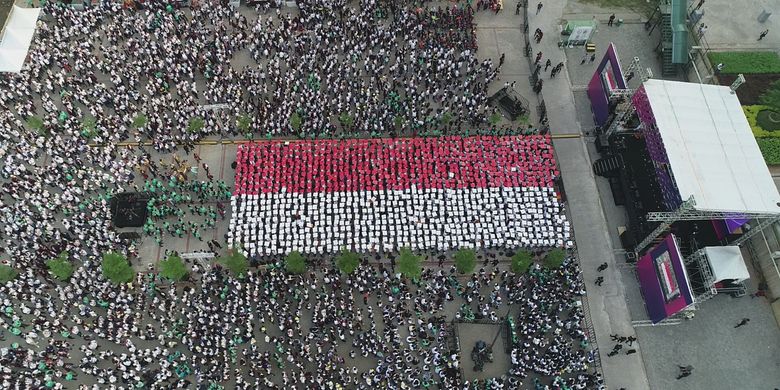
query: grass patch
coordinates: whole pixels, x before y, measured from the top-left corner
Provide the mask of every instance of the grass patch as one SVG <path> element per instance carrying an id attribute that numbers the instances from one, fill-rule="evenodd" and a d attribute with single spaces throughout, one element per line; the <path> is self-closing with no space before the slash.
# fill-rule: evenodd
<path id="1" fill-rule="evenodd" d="M 708 54 L 713 66 L 719 63 L 723 63 L 724 67 L 721 73 L 732 74 L 739 74 L 737 73 L 751 74 L 780 73 L 780 58 L 777 53 L 773 52 L 712 52 Z"/>
<path id="2" fill-rule="evenodd" d="M 758 138 L 757 141 L 762 154 L 767 164 L 772 165 L 780 165 L 780 139 L 776 138 Z"/>

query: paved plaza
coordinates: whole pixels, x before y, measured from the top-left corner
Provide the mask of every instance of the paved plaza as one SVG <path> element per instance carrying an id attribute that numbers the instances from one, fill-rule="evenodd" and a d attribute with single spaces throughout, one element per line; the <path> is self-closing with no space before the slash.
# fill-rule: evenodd
<path id="1" fill-rule="evenodd" d="M 3 204 L 8 254 L 21 274 L 3 288 L 3 386 L 64 387 L 117 384 L 122 387 L 287 388 L 460 387 L 468 382 L 475 388 L 554 386 L 601 388 L 603 384 L 590 330 L 577 258 L 562 253 L 557 265 L 540 266 L 549 248 L 570 247 L 568 226 L 552 184 L 558 176 L 549 136 L 534 135 L 539 117 L 527 81 L 527 64 L 519 52 L 523 29 L 515 14 L 482 10 L 474 14 L 475 33 L 470 34 L 472 11 L 445 2 L 446 10 L 397 9 L 394 2 L 368 2 L 341 15 L 359 23 L 333 26 L 336 15 L 318 6 L 304 9 L 305 20 L 293 9 L 262 11 L 265 24 L 253 28 L 265 32 L 249 39 L 242 33 L 255 18 L 255 10 L 243 7 L 237 15 L 221 5 L 193 12 L 161 7 L 152 19 L 142 21 L 133 11 L 114 9 L 110 16 L 94 9 L 80 12 L 49 5 L 38 44 L 33 48 L 34 74 L 53 65 L 58 76 L 43 76 L 43 82 L 18 78 L 5 80 L 2 103 L 12 108 L 0 118 L 13 131 L 2 136 L 8 198 L 17 199 L 28 179 L 36 201 Z M 383 128 L 391 125 L 406 136 L 429 135 L 440 125 L 451 135 L 482 134 L 438 148 L 439 152 L 469 155 L 433 169 L 423 182 L 447 182 L 449 214 L 466 218 L 444 228 L 467 231 L 455 245 L 409 245 L 420 254 L 425 270 L 412 280 L 396 275 L 397 247 L 408 246 L 403 237 L 378 253 L 362 253 L 355 274 L 343 277 L 333 265 L 334 245 L 326 256 L 305 251 L 310 272 L 302 277 L 280 270 L 282 253 L 250 260 L 261 267 L 237 279 L 206 261 L 188 261 L 194 252 L 225 252 L 233 233 L 226 223 L 244 209 L 225 208 L 225 194 L 235 182 L 240 123 L 262 128 L 250 135 L 266 140 L 277 135 L 298 146 L 297 137 L 393 136 Z M 321 18 L 328 18 L 332 32 L 314 36 L 327 40 L 349 28 L 352 64 L 347 72 L 318 74 L 309 67 L 320 58 L 302 56 L 303 62 L 289 60 L 290 45 L 278 43 L 274 23 L 299 31 L 320 26 Z M 128 254 L 135 271 L 158 271 L 172 252 L 182 254 L 193 272 L 188 281 L 173 285 L 143 272 L 115 286 L 101 276 L 99 254 L 105 248 Z M 116 194 L 130 189 L 146 194 L 150 216 L 142 228 L 107 229 L 109 206 Z M 452 321 L 477 322 L 496 330 L 495 361 L 474 381 L 463 373 L 472 346 L 485 332 L 465 325 L 453 341 Z M 399 24 L 431 23 L 401 52 L 361 48 L 360 36 L 386 46 L 385 23 L 369 24 L 367 18 L 386 18 L 391 11 Z M 479 210 L 464 210 L 448 190 L 472 190 L 469 199 L 506 200 L 491 188 L 523 188 L 530 190 L 516 199 L 518 214 L 505 215 L 499 206 L 494 220 Z M 486 97 L 500 89 L 500 81 L 522 94 L 528 113 L 514 123 L 483 104 Z M 77 268 L 67 282 L 51 282 L 42 263 L 57 254 Z M 457 275 L 452 260 L 454 246 L 475 246 L 475 275 Z M 165 54 L 158 62 L 143 59 L 126 68 L 124 63 L 144 51 L 176 50 L 186 65 Z M 208 18 L 183 46 L 179 37 L 151 38 Z M 493 140 L 503 140 L 492 171 L 474 156 L 491 148 Z M 510 259 L 524 247 L 529 249 L 523 277 L 509 271 Z M 235 39 L 208 43 L 195 36 L 211 28 Z M 521 216 L 511 234 L 529 231 L 532 241 L 518 235 L 502 246 L 508 222 Z M 33 178 L 25 171 L 38 160 L 54 169 Z M 61 207 L 38 202 L 64 181 L 72 182 L 54 194 Z M 305 178 L 284 175 L 283 192 Z M 332 67 L 346 53 L 323 54 Z M 53 49 L 64 36 L 73 53 Z M 118 233 L 141 233 L 140 239 L 129 242 Z M 312 46 L 307 35 L 296 35 L 296 43 Z M 92 30 L 91 40 L 76 43 L 80 34 Z M 110 183 L 91 182 L 95 174 L 110 178 Z M 392 58 L 400 64 L 386 71 L 384 62 Z M 253 164 L 285 164 L 260 158 Z M 124 24 L 121 29 L 103 29 L 104 24 Z M 424 207 L 424 218 L 441 218 Z M 556 222 L 552 228 L 538 224 L 546 219 Z M 473 235 L 469 228 L 483 229 L 486 235 Z M 245 70 L 254 60 L 262 70 Z M 345 93 L 326 95 L 329 86 Z M 477 41 L 487 42 L 475 57 Z M 469 98 L 453 99 L 455 89 Z M 354 105 L 355 112 L 343 111 L 344 104 Z M 98 51 L 100 66 L 89 58 Z M 243 73 L 221 66 L 226 61 Z M 263 45 L 283 54 L 268 54 Z M 32 352 L 49 345 L 39 357 Z M 538 210 L 531 200 L 541 196 Z M 10 209 L 29 218 L 15 218 Z M 398 207 L 392 199 L 384 207 Z M 454 177 L 460 164 L 462 177 Z"/>
<path id="2" fill-rule="evenodd" d="M 98 259 L 78 254 L 83 247 L 69 246 L 78 269 L 69 283 L 55 282 L 31 266 L 0 292 L 3 326 L 0 374 L 11 389 L 11 378 L 29 379 L 28 386 L 69 388 L 116 383 L 127 388 L 401 388 L 471 388 L 536 389 L 549 387 L 629 389 L 772 389 L 780 385 L 780 331 L 765 298 L 717 296 L 701 305 L 693 318 L 674 325 L 650 327 L 634 268 L 626 262 L 617 230 L 627 224 L 625 209 L 614 204 L 607 179 L 594 176 L 591 163 L 599 158 L 593 136 L 595 126 L 585 88 L 607 46 L 614 42 L 624 70 L 635 57 L 659 79 L 661 65 L 654 51 L 660 33 L 645 30 L 646 14 L 573 1 L 547 1 L 537 14 L 535 2 L 529 2 L 527 29 L 511 1 L 498 14 L 486 9 L 473 14 L 475 53 L 461 52 L 471 42 L 462 11 L 404 20 L 411 26 L 446 18 L 452 25 L 415 39 L 399 57 L 370 48 L 368 56 L 355 49 L 353 65 L 334 78 L 319 78 L 316 56 L 275 59 L 256 48 L 269 45 L 280 52 L 293 50 L 283 42 L 307 29 L 277 17 L 300 12 L 288 7 L 263 12 L 264 29 L 297 32 L 283 36 L 276 32 L 233 48 L 227 43 L 189 42 L 203 52 L 191 85 L 165 73 L 166 62 L 133 75 L 101 74 L 99 80 L 113 87 L 125 81 L 151 97 L 160 112 L 149 112 L 151 133 L 141 137 L 128 111 L 114 133 L 97 134 L 88 159 L 76 161 L 122 178 L 126 190 L 148 186 L 144 158 L 160 167 L 180 165 L 190 182 L 221 183 L 234 190 L 239 150 L 252 141 L 225 122 L 257 108 L 251 124 L 264 127 L 250 136 L 261 144 L 274 138 L 295 144 L 297 138 L 333 138 L 437 135 L 427 127 L 448 127 L 448 136 L 482 134 L 488 137 L 526 137 L 520 134 L 548 127 L 561 180 L 546 200 L 555 206 L 556 224 L 572 227 L 573 246 L 562 233 L 555 244 L 532 245 L 508 234 L 485 246 L 496 233 L 515 225 L 508 216 L 480 211 L 501 208 L 480 198 L 458 198 L 451 195 L 420 201 L 422 234 L 461 232 L 414 247 L 425 270 L 418 281 L 397 275 L 398 248 L 412 244 L 393 234 L 405 225 L 399 215 L 380 236 L 367 235 L 365 244 L 352 236 L 340 237 L 326 250 L 308 247 L 298 213 L 286 214 L 291 239 L 251 258 L 253 266 L 265 263 L 242 281 L 220 268 L 201 270 L 180 286 L 139 275 L 132 288 L 112 285 L 99 276 Z M 259 240 L 248 233 L 237 241 L 230 221 L 255 229 L 276 222 L 271 214 L 259 223 L 251 208 L 227 207 L 223 216 L 214 214 L 231 200 L 192 201 L 185 216 L 171 215 L 154 220 L 160 234 L 146 234 L 139 228 L 120 228 L 117 233 L 140 232 L 141 238 L 125 249 L 136 271 L 156 270 L 169 253 L 218 252 L 213 243 L 244 245 L 277 239 L 272 231 Z M 713 49 L 766 50 L 780 47 L 780 30 L 773 29 L 780 10 L 768 1 L 706 0 L 707 44 Z M 51 128 L 58 142 L 75 137 L 85 126 L 71 118 L 57 118 L 57 111 L 89 111 L 85 102 L 110 102 L 115 108 L 136 103 L 102 94 L 69 102 L 72 92 L 58 84 L 46 93 L 28 92 Z M 563 20 L 595 20 L 596 61 L 581 63 L 585 50 L 558 46 Z M 488 125 L 492 109 L 473 104 L 509 85 L 523 98 L 529 112 L 514 122 L 502 115 Z M 185 130 L 151 132 L 172 125 L 188 128 L 189 122 L 164 111 L 219 102 L 233 104 L 235 113 L 206 113 L 206 130 L 196 136 Z M 0 157 L 10 154 L 24 126 L 14 120 L 30 108 L 9 90 L 0 123 L 8 127 Z M 235 15 L 229 10 L 200 17 L 216 20 L 239 41 L 242 17 L 253 23 L 257 10 L 244 6 Z M 46 144 L 36 148 L 34 140 L 20 143 L 44 167 L 61 165 L 67 147 Z M 353 276 L 342 276 L 333 264 L 334 252 L 352 242 L 362 262 Z M 475 275 L 458 275 L 453 261 L 458 242 L 477 249 Z M 278 191 L 308 202 L 311 191 L 287 166 Z M 474 372 L 470 351 L 479 339 L 490 344 L 496 335 L 493 359 L 482 372 Z M 310 269 L 304 277 L 285 273 L 282 259 L 292 248 L 305 253 Z M 544 85 L 537 94 L 529 82 L 537 53 L 543 54 L 539 65 L 563 63 L 563 71 L 552 79 L 547 69 L 540 74 Z M 572 246 L 562 269 L 549 271 L 540 266 L 547 248 Z M 512 273 L 512 256 L 528 248 L 536 265 L 523 277 Z M 475 71 L 471 77 L 449 71 L 432 72 L 424 63 L 445 64 L 456 58 Z M 615 344 L 611 335 L 636 336 L 633 354 L 606 355 Z M 4 222 L 19 223 L 8 211 L 37 213 L 44 205 L 25 207 L 5 196 Z M 144 28 L 153 34 L 157 25 L 181 21 L 162 6 Z M 27 173 L 5 169 L 3 182 L 20 192 L 26 182 Z M 429 82 L 467 96 L 453 101 L 447 92 L 421 93 L 416 87 Z M 372 18 L 416 1 L 377 1 Z M 387 75 L 424 74 L 403 80 L 403 96 L 389 93 L 391 83 Z M 342 110 L 354 102 L 325 95 L 328 85 L 359 101 L 355 113 Z M 98 215 L 109 208 L 101 197 L 77 204 Z M 452 51 L 423 52 L 428 39 L 446 45 L 467 45 Z M 531 42 L 530 58 L 524 55 L 525 39 L 539 27 L 545 34 L 540 43 Z M 332 235 L 330 214 L 314 225 L 323 240 Z M 410 71 L 383 68 L 408 54 Z M 121 35 L 115 31 L 100 33 L 92 50 Z M 434 169 L 444 181 L 469 170 Z M 77 234 L 94 218 L 76 211 Z M 351 34 L 365 40 L 382 39 L 352 25 Z M 220 88 L 237 80 L 250 81 L 247 91 Z M 677 381 L 678 365 L 693 365 L 693 375 Z M 54 168 L 48 174 L 60 181 L 77 171 Z M 520 322 L 513 324 L 520 339 L 513 342 L 504 312 Z M 523 193 L 502 194 L 497 200 L 522 203 Z M 25 353 L 39 350 L 51 339 L 52 348 L 39 359 Z M 279 160 L 261 158 L 254 163 L 275 168 L 285 165 Z M 349 172 L 362 165 L 327 160 Z M 294 115 L 301 117 L 303 130 L 287 128 Z M 424 2 L 423 7 L 463 5 L 459 2 Z M 765 9 L 776 12 L 766 23 L 755 19 Z M 619 26 L 606 26 L 612 12 L 625 22 Z M 211 261 L 187 261 L 187 268 L 208 267 Z M 450 224 L 436 225 L 435 214 L 450 215 Z M 214 65 L 224 59 L 233 70 L 223 73 Z M 263 194 L 236 189 L 233 195 L 252 197 Z M 345 232 L 360 232 L 356 215 Z M 475 221 L 483 222 L 486 230 L 473 237 Z M 42 261 L 29 254 L 29 264 L 45 269 Z M 747 327 L 733 328 L 742 317 L 752 319 Z M 768 27 L 770 36 L 757 42 L 757 33 Z M 259 92 L 266 81 L 275 85 L 270 93 Z M 351 121 L 360 122 L 366 131 L 351 130 Z M 197 197 L 174 186 L 166 191 Z M 342 52 L 327 59 L 337 62 L 348 57 Z M 165 97 L 170 90 L 188 103 Z M 257 66 L 257 70 L 237 76 L 237 71 Z M 285 72 L 296 72 L 297 80 L 283 78 Z M 51 253 L 61 246 L 41 243 Z M 636 88 L 642 80 L 637 76 L 628 85 Z M 547 118 L 536 109 L 544 101 Z M 490 170 L 485 180 L 502 176 Z M 70 142 L 74 151 L 86 142 Z M 343 194 L 348 185 L 330 189 Z M 100 55 L 117 61 L 117 53 Z M 345 31 L 333 27 L 330 37 Z"/>
<path id="3" fill-rule="evenodd" d="M 583 168 L 575 178 L 594 182 L 595 188 L 591 202 L 595 202 L 597 215 L 604 223 L 597 231 L 578 229 L 578 215 L 581 211 L 568 196 L 580 255 L 584 259 L 595 258 L 583 256 L 582 239 L 601 241 L 603 247 L 600 256 L 610 263 L 603 287 L 588 286 L 589 302 L 609 301 L 619 297 L 618 306 L 625 305 L 627 328 L 610 332 L 620 334 L 635 333 L 639 339 L 641 359 L 628 356 L 605 357 L 603 364 L 607 384 L 614 388 L 691 389 L 771 388 L 780 382 L 776 369 L 778 361 L 780 332 L 768 304 L 764 299 L 734 298 L 719 296 L 702 304 L 695 317 L 678 325 L 650 327 L 642 325 L 634 327 L 630 323 L 643 324 L 648 318 L 634 268 L 626 263 L 617 229 L 628 225 L 625 208 L 615 205 L 607 178 L 593 177 L 592 170 Z M 593 41 L 596 45 L 598 59 L 609 43 L 615 43 L 624 71 L 635 57 L 639 57 L 642 68 L 650 68 L 655 78 L 660 76 L 660 62 L 654 51 L 659 39 L 658 30 L 649 35 L 644 28 L 645 16 L 636 14 L 633 10 L 603 9 L 570 1 L 564 12 L 565 19 L 584 19 L 595 16 L 599 22 Z M 746 27 L 761 24 L 747 21 L 747 13 L 740 11 L 738 18 L 733 18 L 735 2 L 707 0 L 704 7 L 706 14 L 704 22 L 711 25 L 707 38 L 713 48 L 762 49 L 778 46 L 778 40 L 770 43 L 740 40 Z M 582 140 L 565 140 L 566 143 L 580 143 L 588 166 L 599 158 L 592 135 L 595 126 L 585 88 L 597 64 L 580 64 L 582 50 L 566 49 L 571 89 L 576 105 L 576 111 L 570 110 L 584 136 Z M 690 377 L 677 381 L 678 365 L 694 365 L 694 372 Z M 567 160 L 561 156 L 560 161 L 568 194 L 573 193 L 571 180 L 567 180 Z M 616 344 L 606 337 L 597 339 L 603 356 Z M 620 26 L 608 27 L 606 21 L 612 11 L 626 22 Z M 737 330 L 732 327 L 743 317 L 751 317 L 751 327 Z M 588 266 L 583 266 L 586 285 L 596 278 L 595 273 L 589 274 Z M 591 308 L 598 335 L 599 311 Z M 628 85 L 635 88 L 642 81 L 635 77 Z M 611 367 L 623 369 L 631 367 L 620 376 Z M 757 286 L 750 280 L 748 292 L 755 291 Z M 748 9 L 755 12 L 756 2 L 749 2 Z M 557 156 L 565 155 L 556 144 Z M 615 325 L 615 317 L 609 316 L 609 322 Z M 637 383 L 638 378 L 645 378 L 645 384 Z"/>

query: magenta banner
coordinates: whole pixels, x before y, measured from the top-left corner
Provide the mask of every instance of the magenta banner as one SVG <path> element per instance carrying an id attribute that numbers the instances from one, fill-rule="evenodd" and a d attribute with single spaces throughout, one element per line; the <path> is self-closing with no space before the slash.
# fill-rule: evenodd
<path id="1" fill-rule="evenodd" d="M 670 234 L 660 243 L 641 257 L 637 264 L 637 271 L 648 314 L 653 323 L 657 323 L 682 310 L 693 302 L 693 297 L 679 249 L 674 235 Z"/>
<path id="2" fill-rule="evenodd" d="M 610 43 L 603 57 L 589 83 L 587 92 L 591 103 L 591 107 L 596 125 L 602 126 L 607 122 L 609 115 L 609 97 L 612 90 L 626 88 L 626 83 L 614 44 Z"/>

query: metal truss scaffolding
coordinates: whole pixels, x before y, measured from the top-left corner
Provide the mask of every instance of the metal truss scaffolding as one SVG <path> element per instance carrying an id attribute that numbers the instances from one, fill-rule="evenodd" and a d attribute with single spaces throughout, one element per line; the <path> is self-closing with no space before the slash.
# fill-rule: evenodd
<path id="1" fill-rule="evenodd" d="M 692 195 L 680 205 L 676 210 L 669 212 L 651 212 L 647 213 L 647 220 L 660 222 L 658 226 L 650 233 L 635 247 L 634 252 L 638 255 L 653 241 L 676 221 L 714 220 L 721 219 L 732 219 L 736 218 L 741 219 L 747 218 L 757 220 L 757 226 L 753 227 L 729 245 L 739 245 L 760 231 L 776 222 L 780 221 L 780 214 L 774 213 L 744 213 L 720 211 L 698 210 L 695 208 L 696 202 Z"/>
<path id="2" fill-rule="evenodd" d="M 683 261 L 690 276 L 699 276 L 703 282 L 704 287 L 704 291 L 694 297 L 695 303 L 697 305 L 713 297 L 717 294 L 717 290 L 714 285 L 715 280 L 705 251 L 703 247 Z M 691 264 L 696 262 L 696 267 L 687 267 L 687 265 Z"/>
<path id="3" fill-rule="evenodd" d="M 615 110 L 616 116 L 610 124 L 605 133 L 607 138 L 620 129 L 622 129 L 623 122 L 632 115 L 635 110 L 631 99 L 636 91 L 630 87 L 625 89 L 617 89 L 610 92 L 610 100 L 617 99 L 622 99 Z M 641 79 L 640 85 L 646 81 L 651 77 L 651 72 L 642 68 L 639 57 L 634 57 L 631 63 L 627 69 L 627 75 L 636 72 Z"/>

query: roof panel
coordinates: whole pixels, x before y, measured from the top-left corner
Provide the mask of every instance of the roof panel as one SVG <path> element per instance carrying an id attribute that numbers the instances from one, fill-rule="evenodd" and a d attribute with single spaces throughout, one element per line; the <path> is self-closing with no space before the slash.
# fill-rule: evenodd
<path id="1" fill-rule="evenodd" d="M 693 196 L 696 201 L 696 209 L 703 210 L 754 213 L 780 213 L 780 196 L 755 140 L 737 97 L 729 87 L 650 79 L 644 85 L 670 163 L 670 167 L 683 200 Z"/>

